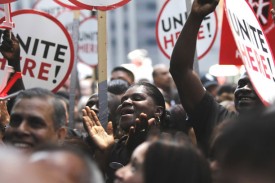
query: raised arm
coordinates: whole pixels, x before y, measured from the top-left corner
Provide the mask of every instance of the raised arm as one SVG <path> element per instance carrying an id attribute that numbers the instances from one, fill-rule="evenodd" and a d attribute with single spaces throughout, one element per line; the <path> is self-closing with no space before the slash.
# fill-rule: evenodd
<path id="1" fill-rule="evenodd" d="M 174 80 L 178 90 L 182 105 L 187 112 L 192 112 L 196 105 L 200 102 L 206 91 L 205 90 L 198 76 L 193 69 L 194 58 L 196 47 L 197 36 L 199 29 L 204 17 L 215 10 L 219 0 L 208 0 L 208 2 L 203 2 L 206 0 L 194 0 L 191 12 L 183 28 L 174 48 L 171 58 L 170 67 L 170 72 Z"/>
<path id="2" fill-rule="evenodd" d="M 5 30 L 3 33 L 2 39 L 3 39 L 2 43 L 0 47 L 0 51 L 5 59 L 7 59 L 8 63 L 8 65 L 13 67 L 14 71 L 15 72 L 11 74 L 9 79 L 11 79 L 16 72 L 21 72 L 20 61 L 20 48 L 19 43 L 15 36 L 14 37 L 13 33 L 8 30 Z M 20 90 L 24 90 L 25 88 L 22 79 L 18 79 L 11 88 L 8 93 L 9 94 L 15 93 L 16 92 Z M 10 99 L 8 103 L 8 111 L 10 111 L 14 101 L 14 99 Z"/>

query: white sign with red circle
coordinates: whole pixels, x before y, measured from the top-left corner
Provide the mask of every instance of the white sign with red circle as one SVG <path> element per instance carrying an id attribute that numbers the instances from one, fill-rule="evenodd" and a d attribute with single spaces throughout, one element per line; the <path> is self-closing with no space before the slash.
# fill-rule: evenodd
<path id="1" fill-rule="evenodd" d="M 74 5 L 76 4 L 71 3 L 69 0 L 55 0 L 53 1 L 60 5 L 69 9 L 73 10 L 77 10 L 80 8 Z"/>
<path id="2" fill-rule="evenodd" d="M 73 24 L 74 18 L 74 14 L 75 12 L 71 10 L 67 9 L 61 12 L 56 16 L 59 21 L 64 25 L 72 37 L 73 37 L 72 34 Z M 81 21 L 87 18 L 88 17 L 90 17 L 91 12 L 87 10 L 80 10 L 79 22 L 80 21 Z"/>
<path id="3" fill-rule="evenodd" d="M 98 34 L 98 22 L 96 18 L 95 17 L 91 17 L 84 20 L 80 23 L 79 30 L 79 38 L 78 53 L 78 57 L 80 61 L 90 66 L 96 66 L 98 63 L 98 50 L 97 52 L 98 44 L 97 40 Z"/>
<path id="4" fill-rule="evenodd" d="M 33 10 L 19 10 L 11 14 L 16 26 L 12 31 L 19 41 L 21 49 L 21 71 L 25 88 L 40 87 L 46 88 L 55 92 L 61 87 L 68 78 L 72 69 L 74 61 L 74 50 L 71 38 L 67 30 L 58 20 L 46 13 Z M 0 59 L 0 66 L 4 66 L 8 63 L 4 59 Z"/>
<path id="5" fill-rule="evenodd" d="M 5 4 L 10 3 L 15 1 L 17 0 L 1 0 L 0 4 Z"/>
<path id="6" fill-rule="evenodd" d="M 89 9 L 89 10 L 93 9 L 93 6 L 96 9 L 103 10 L 107 10 L 114 9 L 121 6 L 125 5 L 127 3 L 131 1 L 129 0 L 68 0 L 77 6 L 85 9 Z"/>
<path id="7" fill-rule="evenodd" d="M 167 0 L 163 6 L 158 17 L 156 28 L 157 42 L 160 49 L 165 56 L 170 60 L 170 57 L 176 42 L 185 23 L 188 15 L 185 1 L 181 0 Z M 207 16 L 206 16 L 202 23 L 198 34 L 197 41 L 197 49 L 198 59 L 203 58 L 209 51 L 212 47 L 214 43 L 217 36 L 218 28 L 218 22 L 216 12 L 215 12 Z"/>
<path id="8" fill-rule="evenodd" d="M 274 58 L 270 49 L 269 44 L 263 32 L 263 30 L 251 7 L 243 0 L 226 0 L 225 3 L 226 15 L 237 46 L 242 58 L 243 64 L 244 64 L 249 75 L 253 85 L 258 95 L 266 106 L 274 102 L 275 98 L 275 79 L 275 73 Z"/>
<path id="9" fill-rule="evenodd" d="M 54 1 L 44 0 L 40 0 L 38 1 L 33 5 L 33 9 L 39 10 L 50 14 L 55 17 L 61 12 L 63 12 L 66 8 L 62 6 L 61 6 Z"/>

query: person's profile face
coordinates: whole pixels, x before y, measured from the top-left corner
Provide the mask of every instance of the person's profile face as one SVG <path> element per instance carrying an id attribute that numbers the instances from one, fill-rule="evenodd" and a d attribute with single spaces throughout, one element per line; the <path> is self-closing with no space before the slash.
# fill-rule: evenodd
<path id="1" fill-rule="evenodd" d="M 6 131 L 4 141 L 8 144 L 24 150 L 29 150 L 36 146 L 45 143 L 57 142 L 58 137 L 57 133 L 54 127 L 53 116 L 53 108 L 52 104 L 50 100 L 45 100 L 38 98 L 32 98 L 30 99 L 21 99 L 15 103 L 13 108 L 11 112 L 10 122 L 9 126 Z"/>
<path id="2" fill-rule="evenodd" d="M 234 99 L 236 110 L 239 112 L 243 112 L 251 109 L 252 108 L 263 105 L 260 99 L 256 93 L 254 89 L 247 73 L 245 72 L 240 78 L 237 85 L 236 89 L 234 93 L 235 97 L 235 101 Z"/>
<path id="3" fill-rule="evenodd" d="M 114 182 L 117 183 L 143 183 L 144 181 L 144 175 L 143 171 L 144 171 L 143 165 L 145 157 L 145 154 L 147 151 L 149 144 L 148 142 L 144 142 L 135 149 L 132 155 L 129 163 L 125 166 L 117 170 L 115 174 L 116 178 Z"/>

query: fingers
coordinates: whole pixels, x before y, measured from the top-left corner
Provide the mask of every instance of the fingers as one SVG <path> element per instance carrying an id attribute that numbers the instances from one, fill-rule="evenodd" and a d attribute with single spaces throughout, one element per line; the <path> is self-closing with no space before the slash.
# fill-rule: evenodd
<path id="1" fill-rule="evenodd" d="M 101 126 L 101 124 L 99 120 L 97 115 L 96 115 L 95 111 L 94 111 L 90 109 L 89 108 L 91 115 L 92 119 L 93 118 L 95 125 L 100 126 Z"/>
<path id="2" fill-rule="evenodd" d="M 148 119 L 147 114 L 143 113 L 141 113 L 139 117 L 139 118 L 136 119 L 135 125 L 136 125 L 135 127 L 136 131 L 146 131 L 148 128 L 149 123 L 148 125 Z"/>
<path id="3" fill-rule="evenodd" d="M 113 135 L 113 126 L 111 120 L 109 123 L 108 121 L 107 128 L 107 134 L 109 135 Z"/>
<path id="4" fill-rule="evenodd" d="M 13 51 L 13 42 L 10 36 L 11 34 L 10 30 L 7 30 L 3 31 L 3 33 L 2 39 L 3 39 L 0 49 L 1 47 L 1 50 L 6 51 Z M 13 34 L 12 33 L 13 37 L 14 38 L 15 38 Z"/>
<path id="5" fill-rule="evenodd" d="M 134 137 L 135 131 L 135 127 L 131 126 L 128 133 L 128 137 L 126 141 L 126 145 L 128 145 L 132 143 Z"/>

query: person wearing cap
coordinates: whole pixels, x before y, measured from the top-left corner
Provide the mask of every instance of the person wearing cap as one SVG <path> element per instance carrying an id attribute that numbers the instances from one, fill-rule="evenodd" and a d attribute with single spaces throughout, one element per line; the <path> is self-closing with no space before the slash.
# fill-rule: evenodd
<path id="1" fill-rule="evenodd" d="M 218 96 L 217 95 L 217 93 L 219 85 L 216 77 L 208 73 L 206 74 L 205 75 L 201 77 L 201 81 L 203 85 L 206 90 L 207 91 L 214 97 Z"/>

